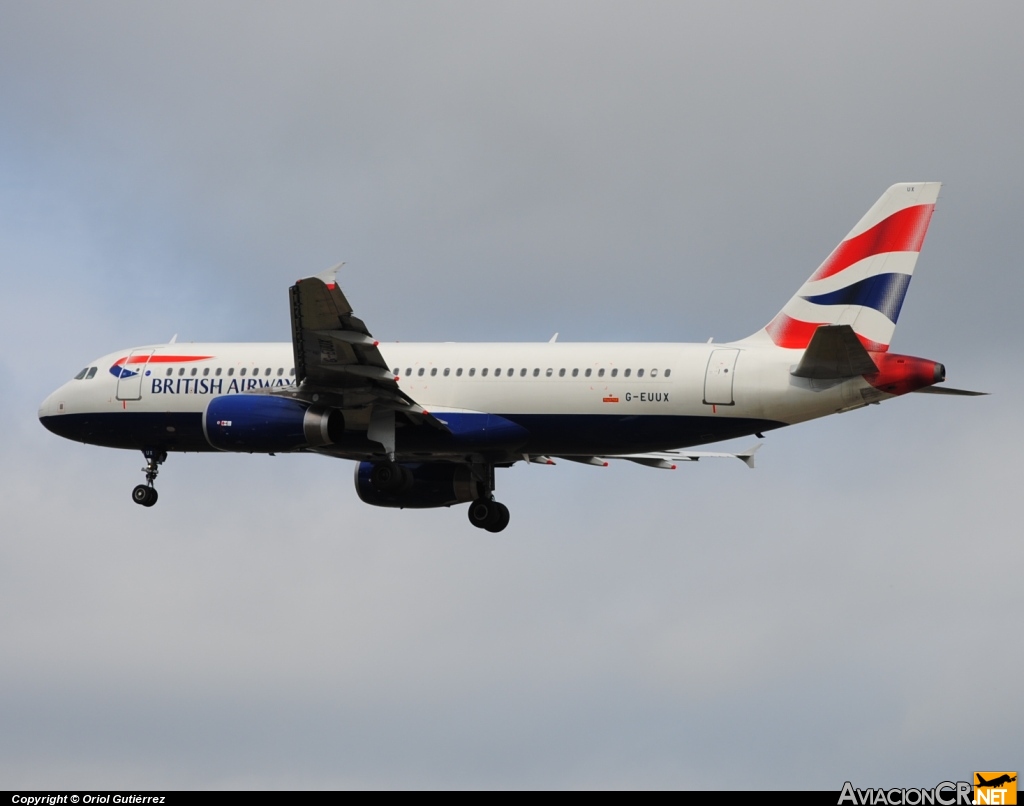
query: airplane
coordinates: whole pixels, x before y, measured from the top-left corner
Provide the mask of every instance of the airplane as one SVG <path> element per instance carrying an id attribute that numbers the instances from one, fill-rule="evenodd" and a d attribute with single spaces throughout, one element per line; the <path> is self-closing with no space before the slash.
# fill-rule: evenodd
<path id="1" fill-rule="evenodd" d="M 888 351 L 938 195 L 940 182 L 910 183 L 890 186 L 772 320 L 749 337 L 726 343 L 566 343 L 553 339 L 545 343 L 380 343 L 356 315 L 339 285 L 340 265 L 290 287 L 291 343 L 167 343 L 134 347 L 101 356 L 46 398 L 37 412 L 43 425 L 57 435 L 88 444 L 143 451 L 146 481 L 131 492 L 137 505 L 154 506 L 158 471 L 170 452 L 316 453 L 355 461 L 355 488 L 364 503 L 385 507 L 426 508 L 468 503 L 471 525 L 496 533 L 510 521 L 509 509 L 494 498 L 495 470 L 523 462 L 553 464 L 559 459 L 606 467 L 613 458 L 664 470 L 704 458 L 737 457 L 752 468 L 755 448 L 735 453 L 689 451 L 693 447 L 764 432 L 917 392 L 974 395 L 982 393 L 936 386 L 946 379 L 942 363 Z"/>
<path id="2" fill-rule="evenodd" d="M 1016 774 L 1011 777 L 1011 775 L 1005 773 L 997 777 L 990 781 L 986 781 L 980 774 L 976 773 L 976 776 L 978 780 L 975 786 L 984 788 L 987 787 L 998 788 L 1007 783 L 1014 782 L 1017 780 Z"/>

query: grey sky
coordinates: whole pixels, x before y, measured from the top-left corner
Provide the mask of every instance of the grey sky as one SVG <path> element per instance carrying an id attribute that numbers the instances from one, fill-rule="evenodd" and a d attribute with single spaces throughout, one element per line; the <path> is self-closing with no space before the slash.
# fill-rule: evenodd
<path id="1" fill-rule="evenodd" d="M 1021 617 L 1017 433 L 1020 353 L 1021 84 L 1023 12 L 1013 3 L 720 4 L 458 3 L 89 5 L 0 3 L 0 322 L 4 451 L 0 452 L 0 783 L 15 787 L 641 786 L 646 787 L 929 785 L 979 769 L 1019 768 Z M 893 348 L 945 362 L 951 384 L 995 392 L 977 401 L 919 396 L 771 434 L 752 474 L 736 462 L 704 463 L 667 474 L 641 468 L 517 467 L 497 479 L 513 523 L 499 538 L 473 531 L 462 508 L 418 513 L 367 508 L 353 494 L 350 464 L 314 457 L 172 456 L 161 475 L 160 506 L 144 512 L 128 500 L 142 457 L 60 441 L 35 421 L 38 401 L 93 357 L 125 346 L 167 340 L 287 340 L 287 285 L 346 259 L 345 291 L 376 337 L 386 340 L 607 340 L 723 340 L 745 336 L 765 323 L 891 182 L 941 179 L 945 184 Z"/>

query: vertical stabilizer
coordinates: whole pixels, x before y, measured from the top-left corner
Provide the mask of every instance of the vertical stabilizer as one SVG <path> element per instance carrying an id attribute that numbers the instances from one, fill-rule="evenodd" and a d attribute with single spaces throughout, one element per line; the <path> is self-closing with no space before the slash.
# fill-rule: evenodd
<path id="1" fill-rule="evenodd" d="M 887 190 L 767 326 L 750 338 L 758 340 L 768 338 L 780 348 L 805 349 L 820 325 L 850 325 L 865 349 L 886 352 L 891 341 L 903 301 L 917 261 L 940 189 L 939 182 L 895 184 Z"/>

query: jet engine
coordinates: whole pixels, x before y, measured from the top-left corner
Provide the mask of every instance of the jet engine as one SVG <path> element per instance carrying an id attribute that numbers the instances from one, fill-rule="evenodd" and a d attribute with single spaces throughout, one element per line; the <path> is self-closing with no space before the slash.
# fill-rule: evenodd
<path id="1" fill-rule="evenodd" d="M 207 440 L 215 449 L 232 452 L 265 453 L 285 452 L 332 444 L 341 440 L 345 430 L 344 414 L 338 410 L 312 406 L 289 398 L 244 394 L 215 397 L 210 401 L 203 416 L 203 429 Z"/>
<path id="2" fill-rule="evenodd" d="M 473 478 L 468 466 L 449 462 L 402 463 L 373 462 L 365 461 L 358 464 L 355 471 L 355 486 L 358 495 L 363 502 L 376 506 L 406 508 L 433 508 L 474 501 L 484 497 L 484 486 Z"/>

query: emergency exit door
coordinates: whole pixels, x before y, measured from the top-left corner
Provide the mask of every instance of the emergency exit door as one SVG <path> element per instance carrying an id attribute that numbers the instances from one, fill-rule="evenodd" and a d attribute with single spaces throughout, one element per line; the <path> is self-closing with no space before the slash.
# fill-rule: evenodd
<path id="1" fill-rule="evenodd" d="M 706 371 L 703 403 L 711 405 L 734 405 L 734 399 L 733 395 L 735 368 L 739 349 L 719 349 L 711 352 Z"/>
<path id="2" fill-rule="evenodd" d="M 131 353 L 120 367 L 119 371 L 116 398 L 120 400 L 137 400 L 141 398 L 142 381 L 150 358 L 153 354 L 153 350 L 139 350 Z"/>

